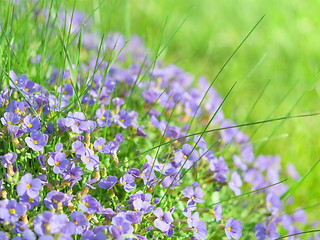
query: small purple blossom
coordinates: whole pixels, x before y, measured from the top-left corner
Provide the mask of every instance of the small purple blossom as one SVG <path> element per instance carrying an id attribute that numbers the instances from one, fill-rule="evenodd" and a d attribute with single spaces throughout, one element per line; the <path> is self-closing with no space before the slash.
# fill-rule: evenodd
<path id="1" fill-rule="evenodd" d="M 271 239 L 275 239 L 279 237 L 280 235 L 277 231 L 277 227 L 275 222 L 271 222 L 266 228 L 266 224 L 262 222 L 258 222 L 260 223 L 257 223 L 254 229 L 255 231 L 255 236 L 257 240 L 265 240 L 266 238 Z"/>
<path id="2" fill-rule="evenodd" d="M 105 178 L 101 179 L 101 180 L 98 184 L 99 187 L 103 189 L 110 189 L 116 184 L 118 179 L 117 178 L 116 176 L 108 176 L 106 180 Z"/>
<path id="3" fill-rule="evenodd" d="M 167 232 L 171 227 L 170 225 L 173 221 L 172 213 L 168 211 L 164 212 L 163 212 L 162 208 L 158 207 L 153 212 L 153 213 L 157 218 L 154 222 L 154 226 L 163 232 Z"/>
<path id="4" fill-rule="evenodd" d="M 105 126 L 109 127 L 111 125 L 112 121 L 112 115 L 111 111 L 107 109 L 105 110 L 101 109 L 103 108 L 98 108 L 100 109 L 97 109 L 96 113 L 98 126 L 101 128 L 101 127 L 105 127 Z"/>
<path id="5" fill-rule="evenodd" d="M 47 144 L 48 140 L 48 135 L 46 134 L 42 134 L 42 132 L 40 131 L 33 131 L 30 133 L 30 137 L 26 137 L 25 140 L 28 146 L 29 147 L 35 151 L 39 151 L 41 152 L 43 151 L 43 147 Z"/>
<path id="6" fill-rule="evenodd" d="M 15 161 L 17 157 L 17 154 L 12 152 L 10 152 L 2 156 L 0 156 L 1 161 L 1 165 L 5 167 L 6 168 L 8 168 L 9 165 L 13 165 L 13 164 Z"/>
<path id="7" fill-rule="evenodd" d="M 30 198 L 34 198 L 38 196 L 40 191 L 42 187 L 41 182 L 41 180 L 37 178 L 33 179 L 32 180 L 32 175 L 29 173 L 28 173 L 21 177 L 20 183 L 17 186 L 17 191 L 18 195 L 23 196 L 21 195 L 27 194 Z"/>
<path id="8" fill-rule="evenodd" d="M 114 115 L 114 123 L 125 129 L 131 125 L 133 119 L 128 112 L 124 110 L 120 110 L 119 113 Z"/>
<path id="9" fill-rule="evenodd" d="M 239 196 L 241 193 L 240 187 L 242 186 L 242 181 L 240 176 L 237 172 L 233 172 L 231 175 L 231 179 L 229 183 L 228 184 L 230 188 L 235 194 L 237 196 Z"/>
<path id="10" fill-rule="evenodd" d="M 135 181 L 134 183 L 135 178 L 130 174 L 126 173 L 123 177 L 120 178 L 119 183 L 123 185 L 126 192 L 128 192 L 133 191 L 135 186 Z"/>
<path id="11" fill-rule="evenodd" d="M 195 189 L 192 187 L 186 187 L 182 192 L 182 193 L 185 197 L 189 198 L 188 202 L 187 203 L 188 208 L 192 211 L 196 209 L 196 203 L 201 203 L 206 202 L 202 199 L 204 196 L 204 192 L 200 187 L 196 187 Z"/>
<path id="12" fill-rule="evenodd" d="M 239 239 L 241 237 L 242 233 L 242 228 L 243 230 L 242 223 L 238 220 L 233 220 L 235 219 L 231 217 L 226 223 L 225 229 L 225 233 L 226 233 L 228 239 Z"/>
<path id="13" fill-rule="evenodd" d="M 266 203 L 268 211 L 275 212 L 277 212 L 280 208 L 282 204 L 280 198 L 272 193 L 269 193 L 266 198 Z"/>
<path id="14" fill-rule="evenodd" d="M 82 203 L 79 204 L 79 206 L 80 210 L 89 214 L 91 214 L 96 213 L 100 211 L 101 207 L 100 203 L 93 197 L 90 196 L 92 195 L 87 194 L 82 197 Z"/>

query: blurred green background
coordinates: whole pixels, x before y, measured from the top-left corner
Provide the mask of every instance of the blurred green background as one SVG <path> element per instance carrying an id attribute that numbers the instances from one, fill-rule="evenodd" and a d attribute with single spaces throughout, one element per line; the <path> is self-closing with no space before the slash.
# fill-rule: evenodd
<path id="1" fill-rule="evenodd" d="M 237 0 L 230 1 L 192 0 L 168 0 L 154 1 L 106 0 L 92 17 L 101 32 L 118 31 L 127 35 L 138 34 L 143 38 L 148 48 L 155 51 L 160 41 L 162 46 L 178 31 L 160 58 L 167 63 L 173 63 L 196 76 L 204 75 L 211 81 L 222 66 L 250 30 L 264 14 L 264 19 L 226 67 L 214 85 L 223 97 L 236 80 L 237 82 L 233 95 L 224 108 L 227 117 L 238 123 L 257 121 L 286 115 L 292 110 L 291 115 L 316 112 L 320 110 L 319 105 L 320 83 L 317 74 L 320 64 L 320 31 L 318 31 L 320 24 L 320 1 L 279 1 L 271 0 L 267 1 Z M 318 124 L 320 117 L 312 117 L 270 123 L 260 128 L 253 137 L 257 153 L 272 154 L 280 154 L 283 160 L 283 169 L 288 161 L 293 162 L 300 174 L 304 175 L 320 156 L 320 145 L 318 138 L 320 131 Z M 319 203 L 320 189 L 315 183 L 320 182 L 319 165 L 294 194 L 298 206 L 305 207 Z M 77 0 L 76 8 L 90 13 L 98 6 L 100 1 L 91 1 Z M 249 135 L 256 131 L 257 125 L 242 129 Z M 251 113 L 252 107 L 270 79 L 269 84 Z M 315 219 L 320 208 L 314 208 L 310 211 Z M 68 1 L 67 6 L 72 8 L 75 1 Z M 274 136 L 266 143 L 265 139 L 272 134 Z M 187 16 L 185 23 L 178 28 Z"/>

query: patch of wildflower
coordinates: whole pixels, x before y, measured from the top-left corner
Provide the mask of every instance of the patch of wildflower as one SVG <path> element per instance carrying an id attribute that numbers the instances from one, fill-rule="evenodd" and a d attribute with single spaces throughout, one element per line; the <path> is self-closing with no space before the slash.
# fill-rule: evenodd
<path id="1" fill-rule="evenodd" d="M 118 33 L 110 33 L 102 43 L 103 50 L 111 56 L 114 50 L 118 55 L 114 65 L 96 56 L 99 45 L 98 39 L 89 39 L 98 35 L 84 28 L 82 46 L 87 58 L 82 64 L 76 78 L 71 73 L 75 69 L 67 69 L 59 74 L 58 68 L 48 70 L 46 87 L 40 85 L 23 74 L 18 77 L 13 69 L 8 73 L 9 77 L 0 92 L 1 136 L 1 162 L 0 239 L 71 239 L 76 236 L 86 239 L 161 239 L 165 236 L 177 239 L 217 239 L 250 239 L 254 236 L 258 239 L 273 239 L 279 237 L 279 232 L 296 233 L 302 224 L 307 224 L 307 218 L 303 210 L 290 215 L 285 213 L 281 197 L 289 187 L 282 183 L 247 197 L 239 196 L 247 189 L 255 190 L 279 182 L 282 174 L 279 156 L 255 155 L 249 137 L 235 127 L 211 134 L 197 135 L 192 138 L 187 135 L 191 118 L 195 116 L 199 132 L 204 129 L 210 116 L 216 115 L 211 126 L 227 127 L 236 125 L 230 120 L 226 119 L 222 110 L 217 111 L 223 99 L 214 88 L 210 88 L 208 96 L 201 106 L 201 100 L 210 83 L 203 76 L 198 79 L 199 87 L 192 85 L 194 77 L 173 64 L 166 66 L 157 60 L 154 69 L 150 68 L 150 59 L 141 39 L 134 35 L 125 47 L 125 37 Z M 75 12 L 73 22 L 70 18 L 74 14 L 61 12 L 57 15 L 59 24 L 67 22 L 71 27 L 71 32 L 77 35 L 85 15 Z M 231 205 L 223 202 L 213 205 L 213 198 L 218 202 L 239 195 Z M 290 173 L 297 181 L 300 176 L 291 164 Z M 75 88 L 85 90 L 83 94 L 75 96 Z M 151 80 L 135 84 L 140 79 L 145 77 Z M 38 64 L 38 60 L 33 59 L 30 64 Z M 164 142 L 165 146 L 153 147 Z M 207 148 L 217 141 L 213 148 Z"/>

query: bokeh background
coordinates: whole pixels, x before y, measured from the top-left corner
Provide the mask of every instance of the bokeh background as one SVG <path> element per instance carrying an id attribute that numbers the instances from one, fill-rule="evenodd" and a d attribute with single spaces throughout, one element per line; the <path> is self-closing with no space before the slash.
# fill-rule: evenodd
<path id="1" fill-rule="evenodd" d="M 164 46 L 170 40 L 169 44 L 160 57 L 165 63 L 173 63 L 196 76 L 203 75 L 209 79 L 213 79 L 225 62 L 243 39 L 261 17 L 266 16 L 229 63 L 213 86 L 224 96 L 237 80 L 236 88 L 224 108 L 227 117 L 238 123 L 258 121 L 282 116 L 318 112 L 320 111 L 319 101 L 320 87 L 318 72 L 320 65 L 320 28 L 319 1 L 281 1 L 271 0 L 267 1 L 237 0 L 230 1 L 194 0 L 162 0 L 158 1 L 142 0 L 120 0 L 92 1 L 68 1 L 67 6 L 72 9 L 75 3 L 76 9 L 90 13 L 102 3 L 93 15 L 94 26 L 102 32 L 117 31 L 127 35 L 136 34 L 140 35 L 149 49 L 156 51 L 159 45 Z M 301 175 L 305 174 L 320 157 L 319 126 L 320 117 L 310 117 L 266 124 L 261 127 L 253 126 L 242 129 L 249 135 L 255 134 L 252 140 L 255 144 L 256 154 L 281 154 L 284 169 L 288 161 L 293 162 Z M 296 206 L 308 207 L 319 203 L 320 189 L 317 184 L 320 180 L 320 166 L 318 166 L 295 193 Z M 312 218 L 318 218 L 320 207 L 307 208 Z"/>

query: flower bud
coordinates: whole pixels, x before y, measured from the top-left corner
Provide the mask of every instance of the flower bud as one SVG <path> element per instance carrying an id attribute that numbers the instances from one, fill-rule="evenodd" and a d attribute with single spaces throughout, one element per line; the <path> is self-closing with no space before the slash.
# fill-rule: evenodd
<path id="1" fill-rule="evenodd" d="M 217 227 L 217 230 L 224 230 L 225 228 L 225 226 L 221 224 L 220 223 Z"/>
<path id="2" fill-rule="evenodd" d="M 63 211 L 62 203 L 60 200 L 57 204 L 56 212 L 58 213 L 62 213 Z"/>
<path id="3" fill-rule="evenodd" d="M 116 168 L 120 166 L 119 159 L 118 161 L 118 156 L 115 154 L 112 155 L 114 162 Z"/>
<path id="4" fill-rule="evenodd" d="M 7 191 L 6 190 L 2 190 L 1 193 L 1 197 L 4 199 L 8 198 L 7 197 Z"/>
<path id="5" fill-rule="evenodd" d="M 52 184 L 48 182 L 46 185 L 47 188 L 51 191 L 55 190 L 54 189 L 53 185 Z"/>
<path id="6" fill-rule="evenodd" d="M 23 215 L 21 218 L 23 223 L 26 224 L 28 224 L 29 223 L 27 215 Z"/>
<path id="7" fill-rule="evenodd" d="M 106 167 L 103 167 L 102 172 L 102 176 L 104 179 L 107 175 L 107 171 Z"/>
<path id="8" fill-rule="evenodd" d="M 72 212 L 72 210 L 73 212 L 75 208 L 73 204 L 73 203 L 70 202 L 68 205 L 68 210 Z"/>
<path id="9" fill-rule="evenodd" d="M 97 169 L 94 173 L 94 177 L 97 178 L 98 181 L 100 178 L 100 176 L 99 169 Z"/>

